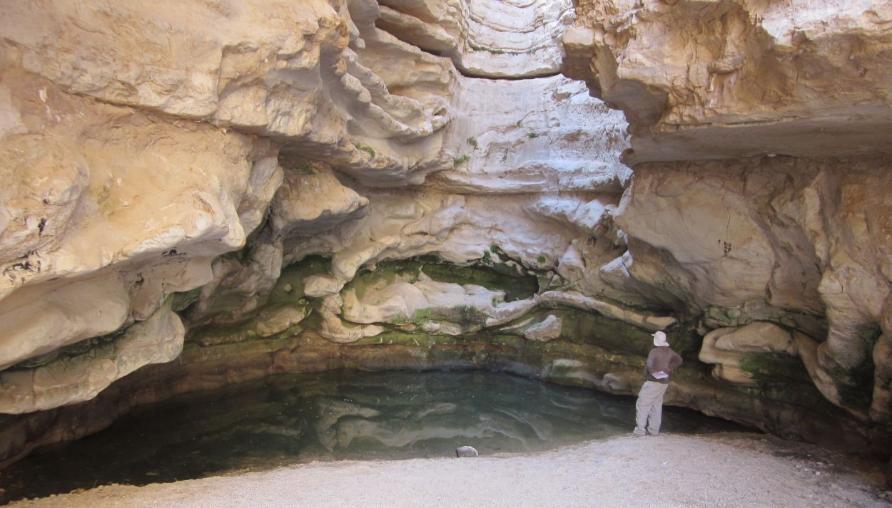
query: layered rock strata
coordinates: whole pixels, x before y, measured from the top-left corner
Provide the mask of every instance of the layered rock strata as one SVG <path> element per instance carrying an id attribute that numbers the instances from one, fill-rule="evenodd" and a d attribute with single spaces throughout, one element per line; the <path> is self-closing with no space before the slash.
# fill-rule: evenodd
<path id="1" fill-rule="evenodd" d="M 892 15 L 892 4 L 886 0 L 753 2 L 747 1 L 577 0 L 577 25 L 565 33 L 568 56 L 565 66 L 568 73 L 589 83 L 597 96 L 625 112 L 631 123 L 633 152 L 628 160 L 636 162 L 725 158 L 774 154 L 800 157 L 869 155 L 879 151 L 888 152 L 892 106 L 888 95 L 890 35 L 888 25 Z"/>
<path id="2" fill-rule="evenodd" d="M 8 183 L 0 192 L 0 412 L 11 414 L 0 420 L 0 463 L 15 460 L 38 446 L 95 432 L 131 407 L 177 394 L 285 372 L 315 372 L 338 368 L 486 368 L 622 394 L 636 393 L 652 330 L 665 328 L 686 361 L 666 400 L 795 438 L 827 441 L 865 451 L 889 449 L 889 257 L 884 147 L 885 97 L 857 79 L 883 84 L 884 5 L 844 6 L 812 11 L 794 2 L 789 22 L 771 5 L 750 16 L 746 2 L 579 2 L 577 16 L 567 2 L 333 1 L 212 3 L 201 2 L 75 6 L 62 2 L 1 2 L 0 173 Z M 856 40 L 865 75 L 818 76 L 843 53 L 824 54 L 821 43 Z M 793 56 L 779 36 L 792 21 L 810 42 Z M 629 145 L 623 111 L 631 122 L 633 156 L 634 172 L 619 159 Z M 869 114 L 823 91 L 848 89 Z M 674 51 L 688 56 L 690 75 L 668 64 Z M 805 136 L 810 125 L 834 135 Z"/>
<path id="3" fill-rule="evenodd" d="M 565 27 L 573 21 L 574 12 L 570 0 L 543 1 L 509 0 L 498 2 L 483 2 L 464 0 L 446 0 L 435 2 L 412 0 L 382 0 L 377 25 L 401 39 L 425 51 L 449 57 L 461 73 L 468 76 L 492 78 L 525 78 L 559 74 L 564 54 L 560 42 Z"/>
<path id="4" fill-rule="evenodd" d="M 890 424 L 889 371 L 889 221 L 889 134 L 888 65 L 892 5 L 883 1 L 845 2 L 639 2 L 580 0 L 577 4 L 578 24 L 565 33 L 565 72 L 587 82 L 595 95 L 624 111 L 630 122 L 632 148 L 623 160 L 634 164 L 634 176 L 614 217 L 629 244 L 617 284 L 657 294 L 699 316 L 703 338 L 699 359 L 712 365 L 715 378 L 737 385 L 757 385 L 787 377 L 793 365 L 804 370 L 823 398 L 851 414 L 867 430 L 888 434 Z M 881 441 L 876 448 L 888 453 L 888 442 Z"/>

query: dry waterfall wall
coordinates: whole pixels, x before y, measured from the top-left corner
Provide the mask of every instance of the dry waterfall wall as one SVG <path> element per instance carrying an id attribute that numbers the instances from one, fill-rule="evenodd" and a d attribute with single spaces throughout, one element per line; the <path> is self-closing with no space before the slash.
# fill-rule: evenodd
<path id="1" fill-rule="evenodd" d="M 792 89 L 787 109 L 768 108 L 755 123 L 729 80 L 722 81 L 728 127 L 708 108 L 693 120 L 687 102 L 664 115 L 665 97 L 694 97 L 638 76 L 616 80 L 626 70 L 607 58 L 633 47 L 633 23 L 661 23 L 652 40 L 674 40 L 675 21 L 697 15 L 687 3 L 651 10 L 609 2 L 570 2 L 325 1 L 225 3 L 129 2 L 77 8 L 65 2 L 1 2 L 0 171 L 6 183 L 0 195 L 0 413 L 0 463 L 15 460 L 35 447 L 95 432 L 135 405 L 281 372 L 315 372 L 338 368 L 488 368 L 621 394 L 636 393 L 651 331 L 665 327 L 688 361 L 668 394 L 670 402 L 750 424 L 788 437 L 819 440 L 884 455 L 888 450 L 888 344 L 884 335 L 889 276 L 885 161 L 880 149 L 882 107 L 866 118 Z M 772 147 L 763 125 L 778 125 L 805 147 L 805 124 L 843 129 L 859 143 L 832 160 L 818 137 L 816 156 Z M 714 8 L 728 41 L 747 31 L 736 3 L 719 1 Z M 706 21 L 690 42 L 644 47 L 683 53 L 714 41 Z M 757 153 L 727 148 L 730 124 L 745 126 L 739 137 L 762 147 Z M 765 48 L 740 43 L 741 68 Z M 858 28 L 865 45 L 884 35 Z M 857 12 L 833 26 L 848 31 Z M 836 88 L 853 86 L 842 73 Z M 666 58 L 638 51 L 654 63 Z M 741 158 L 771 152 L 779 157 Z M 624 113 L 631 121 L 631 148 Z"/>

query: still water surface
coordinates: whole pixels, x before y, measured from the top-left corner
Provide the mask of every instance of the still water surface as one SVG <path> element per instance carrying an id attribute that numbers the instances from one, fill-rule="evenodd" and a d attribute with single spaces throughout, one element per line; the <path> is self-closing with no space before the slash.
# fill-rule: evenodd
<path id="1" fill-rule="evenodd" d="M 504 374 L 480 372 L 392 372 L 381 373 L 337 372 L 308 375 L 284 375 L 199 394 L 192 394 L 136 409 L 102 432 L 30 457 L 0 472 L 0 501 L 41 496 L 112 483 L 139 485 L 188 479 L 241 470 L 257 470 L 312 460 L 389 459 L 424 457 L 453 457 L 457 445 L 475 446 L 481 454 L 533 452 L 630 432 L 634 421 L 634 399 L 602 394 L 585 389 L 559 386 Z M 699 433 L 741 429 L 735 425 L 685 410 L 666 408 L 663 421 L 666 432 Z"/>

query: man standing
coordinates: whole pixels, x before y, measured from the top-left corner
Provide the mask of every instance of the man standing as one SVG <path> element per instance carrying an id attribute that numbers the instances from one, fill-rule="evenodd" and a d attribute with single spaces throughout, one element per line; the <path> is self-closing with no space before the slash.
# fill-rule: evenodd
<path id="1" fill-rule="evenodd" d="M 659 434 L 660 429 L 663 397 L 667 389 L 671 374 L 676 368 L 682 364 L 682 358 L 669 347 L 666 334 L 662 331 L 658 331 L 653 334 L 654 348 L 649 352 L 646 363 L 646 380 L 639 393 L 636 405 L 636 427 L 633 433 L 638 436 L 650 435 L 655 436 Z"/>

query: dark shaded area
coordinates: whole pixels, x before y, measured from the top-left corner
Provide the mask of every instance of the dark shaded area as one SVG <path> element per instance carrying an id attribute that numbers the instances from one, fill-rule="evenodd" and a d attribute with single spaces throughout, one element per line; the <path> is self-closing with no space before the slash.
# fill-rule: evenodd
<path id="1" fill-rule="evenodd" d="M 559 386 L 504 374 L 462 371 L 415 372 L 398 371 L 380 373 L 336 372 L 308 375 L 284 375 L 214 391 L 177 397 L 168 401 L 139 408 L 100 433 L 32 455 L 2 471 L 2 502 L 28 497 L 39 497 L 112 483 L 140 485 L 204 477 L 225 472 L 264 469 L 311 460 L 374 459 L 451 456 L 458 445 L 474 445 L 482 455 L 505 452 L 531 452 L 630 432 L 634 414 L 634 399 L 601 394 L 585 389 Z M 711 432 L 742 429 L 736 425 L 686 410 L 667 407 L 663 425 L 667 432 Z"/>

